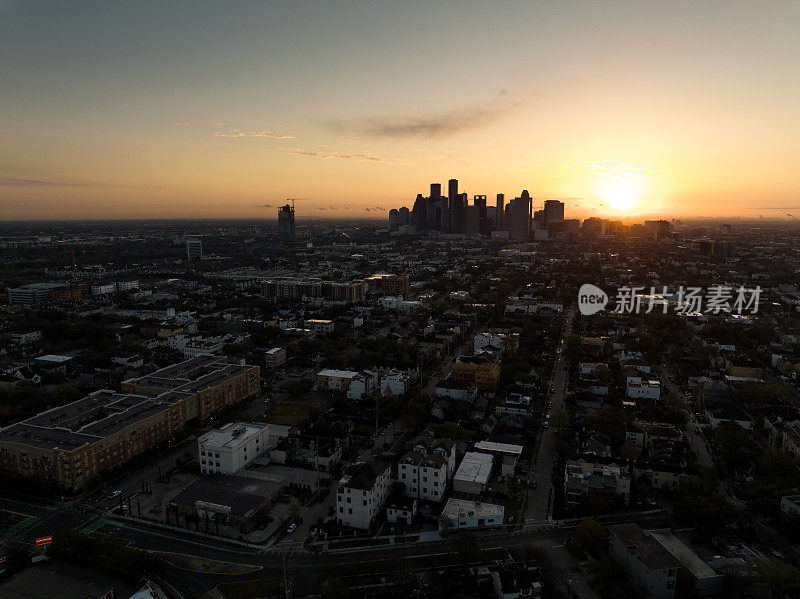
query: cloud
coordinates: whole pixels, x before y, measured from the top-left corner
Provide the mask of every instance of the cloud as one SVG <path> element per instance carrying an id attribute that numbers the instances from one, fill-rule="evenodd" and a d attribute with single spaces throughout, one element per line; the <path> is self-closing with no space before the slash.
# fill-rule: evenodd
<path id="1" fill-rule="evenodd" d="M 258 207 L 263 208 L 271 208 L 275 206 L 272 204 L 264 204 Z"/>
<path id="2" fill-rule="evenodd" d="M 0 179 L 0 186 L 24 187 L 35 186 L 58 186 L 81 187 L 85 186 L 85 184 L 79 183 L 55 181 L 21 178 L 8 178 L 4 179 Z"/>
<path id="3" fill-rule="evenodd" d="M 382 162 L 385 160 L 378 156 L 365 153 L 357 153 L 353 154 L 349 153 L 343 153 L 319 151 L 308 151 L 297 148 L 287 148 L 283 150 L 297 155 L 323 159 L 342 159 L 375 162 Z"/>
<path id="4" fill-rule="evenodd" d="M 237 129 L 232 129 L 225 132 L 219 131 L 215 132 L 214 136 L 217 137 L 232 138 L 236 139 L 241 138 L 262 138 L 285 139 L 294 139 L 296 136 L 288 135 L 280 135 L 267 130 L 261 131 L 253 131 L 247 132 Z"/>
<path id="5" fill-rule="evenodd" d="M 190 126 L 190 123 L 188 122 L 177 121 L 179 122 L 174 122 L 173 125 L 177 127 L 186 127 Z"/>
<path id="6" fill-rule="evenodd" d="M 485 126 L 520 108 L 523 102 L 509 102 L 502 99 L 474 106 L 457 109 L 428 116 L 414 117 L 372 117 L 360 119 L 329 121 L 328 127 L 338 133 L 354 134 L 372 137 L 423 137 L 427 138 L 442 137 Z"/>

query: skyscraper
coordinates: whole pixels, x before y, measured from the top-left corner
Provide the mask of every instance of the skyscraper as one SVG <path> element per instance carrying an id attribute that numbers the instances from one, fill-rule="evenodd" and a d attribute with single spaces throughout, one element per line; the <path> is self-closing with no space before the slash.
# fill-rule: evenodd
<path id="1" fill-rule="evenodd" d="M 422 194 L 418 194 L 415 200 L 412 210 L 412 223 L 417 229 L 417 231 L 422 231 L 426 229 L 427 223 L 427 199 L 422 196 Z"/>
<path id="2" fill-rule="evenodd" d="M 523 190 L 521 196 L 510 201 L 511 238 L 524 240 L 529 238 L 530 232 L 532 199 L 527 190 Z"/>
<path id="3" fill-rule="evenodd" d="M 473 201 L 478 210 L 479 226 L 479 232 L 485 235 L 489 234 L 487 206 L 487 195 L 475 195 Z"/>
<path id="4" fill-rule="evenodd" d="M 564 220 L 564 203 L 557 200 L 546 200 L 544 203 L 544 210 L 545 222 L 546 224 L 552 221 L 560 220 Z"/>
<path id="5" fill-rule="evenodd" d="M 285 242 L 293 242 L 295 239 L 295 220 L 294 207 L 287 203 L 287 204 L 280 208 L 278 214 L 278 235 L 281 240 Z"/>
<path id="6" fill-rule="evenodd" d="M 495 228 L 501 231 L 504 227 L 504 213 L 505 209 L 504 194 L 501 193 L 496 195 L 496 205 Z"/>

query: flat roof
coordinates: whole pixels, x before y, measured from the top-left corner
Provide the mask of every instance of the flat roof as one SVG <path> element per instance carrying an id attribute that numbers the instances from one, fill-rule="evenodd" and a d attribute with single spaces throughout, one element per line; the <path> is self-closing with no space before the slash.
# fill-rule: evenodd
<path id="1" fill-rule="evenodd" d="M 501 453 L 509 455 L 521 455 L 523 447 L 519 445 L 485 441 L 480 442 L 475 444 L 473 448 L 484 451 Z"/>
<path id="2" fill-rule="evenodd" d="M 663 529 L 659 530 L 649 530 L 645 533 L 654 539 L 675 558 L 697 579 L 722 578 L 722 576 L 718 574 L 709 566 L 692 550 L 677 538 L 670 529 Z"/>
<path id="3" fill-rule="evenodd" d="M 318 372 L 318 376 L 324 376 L 340 378 L 352 378 L 358 375 L 360 373 L 353 371 L 340 370 L 328 369 L 324 369 Z"/>
<path id="4" fill-rule="evenodd" d="M 493 456 L 489 454 L 476 452 L 468 452 L 465 455 L 454 476 L 454 479 L 476 482 L 483 484 L 487 483 L 491 473 L 493 462 Z"/>
<path id="5" fill-rule="evenodd" d="M 636 524 L 620 524 L 607 526 L 609 532 L 628 548 L 634 549 L 636 559 L 649 571 L 681 568 L 681 563 L 657 541 L 646 533 Z"/>
<path id="6" fill-rule="evenodd" d="M 260 423 L 253 423 L 236 422 L 229 423 L 219 429 L 214 429 L 203 435 L 198 440 L 199 446 L 202 448 L 207 446 L 232 449 L 248 441 L 257 435 L 263 432 L 268 432 L 268 425 Z"/>
<path id="7" fill-rule="evenodd" d="M 442 512 L 442 516 L 446 516 L 456 521 L 460 517 L 482 517 L 500 515 L 504 515 L 504 506 L 484 502 L 454 498 L 449 498 Z"/>

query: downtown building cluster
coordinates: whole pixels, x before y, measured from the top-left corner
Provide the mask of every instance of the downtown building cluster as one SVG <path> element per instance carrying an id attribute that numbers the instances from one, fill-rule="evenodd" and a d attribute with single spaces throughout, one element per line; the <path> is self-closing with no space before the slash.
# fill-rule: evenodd
<path id="1" fill-rule="evenodd" d="M 555 199 L 544 200 L 541 210 L 533 210 L 533 198 L 526 189 L 520 195 L 506 202 L 505 194 L 496 194 L 495 205 L 490 205 L 486 195 L 474 195 L 471 204 L 467 193 L 459 192 L 458 180 L 452 178 L 448 183 L 447 194 L 443 194 L 441 184 L 431 182 L 429 196 L 418 194 L 411 210 L 406 207 L 389 210 L 389 232 L 396 234 L 430 234 L 479 235 L 502 239 L 526 240 L 571 239 L 618 235 L 629 229 L 622 222 L 594 217 L 583 220 L 565 218 L 565 203 Z M 671 229 L 671 222 L 664 220 L 650 220 L 634 226 L 633 234 L 660 239 L 667 237 Z"/>

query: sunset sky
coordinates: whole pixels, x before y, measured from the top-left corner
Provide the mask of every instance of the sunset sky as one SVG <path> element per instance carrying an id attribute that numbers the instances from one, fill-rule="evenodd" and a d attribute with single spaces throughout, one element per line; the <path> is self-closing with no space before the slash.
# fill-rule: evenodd
<path id="1" fill-rule="evenodd" d="M 408 205 L 433 182 L 459 178 L 463 192 L 511 198 L 528 188 L 538 206 L 547 198 L 565 199 L 568 216 L 660 214 L 674 216 L 800 216 L 800 1 L 714 2 L 433 1 L 139 2 L 49 2 L 0 0 L 0 219 L 275 217 L 276 208 L 286 197 L 304 198 L 297 211 L 319 217 L 384 216 L 389 208 Z"/>

